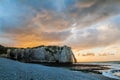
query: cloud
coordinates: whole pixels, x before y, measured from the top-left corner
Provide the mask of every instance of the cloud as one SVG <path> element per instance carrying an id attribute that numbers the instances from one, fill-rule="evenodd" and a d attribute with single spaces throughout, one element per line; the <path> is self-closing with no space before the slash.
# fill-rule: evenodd
<path id="1" fill-rule="evenodd" d="M 65 40 L 71 35 L 71 31 L 69 29 L 65 28 L 66 22 L 65 20 L 62 20 L 59 22 L 55 17 L 55 21 L 53 16 L 52 18 L 52 15 L 45 13 L 46 14 L 41 13 L 43 14 L 39 14 L 35 17 L 29 21 L 30 22 L 24 25 L 25 26 L 10 28 L 11 29 L 6 29 L 6 33 L 3 34 L 5 35 L 0 35 L 1 38 L 5 37 L 9 38 L 10 42 L 11 40 L 16 43 L 13 44 L 12 42 L 13 46 L 22 47 L 26 47 L 31 46 L 29 47 L 40 45 L 47 45 L 47 44 L 51 45 L 49 44 L 54 45 L 62 45 L 59 43 L 61 43 Z M 61 24 L 60 22 L 62 22 L 63 25 L 62 26 L 58 25 Z M 12 44 L 7 44 L 10 45 Z M 49 28 L 50 27 L 52 28 Z"/>
<path id="2" fill-rule="evenodd" d="M 80 54 L 83 56 L 95 56 L 95 53 L 87 53 L 85 54 Z"/>
<path id="3" fill-rule="evenodd" d="M 114 56 L 116 54 L 112 53 L 103 53 L 99 54 L 99 56 Z"/>
<path id="4" fill-rule="evenodd" d="M 118 15 L 119 16 L 115 16 L 111 18 L 107 19 L 104 21 L 96 24 L 96 25 L 94 24 L 93 26 L 85 28 L 86 29 L 79 30 L 75 30 L 75 29 L 71 32 L 74 33 L 70 36 L 72 37 L 69 37 L 67 41 L 66 41 L 68 44 L 69 45 L 76 47 L 80 49 L 90 48 L 95 47 L 107 46 L 117 43 L 119 44 L 120 42 L 120 37 L 118 36 L 120 36 L 119 32 L 120 34 L 119 30 L 120 30 L 119 24 L 120 16 Z"/>
<path id="5" fill-rule="evenodd" d="M 120 11 L 119 5 L 120 3 L 120 1 L 116 0 L 118 1 L 106 0 L 79 0 L 76 4 L 69 9 L 68 10 L 68 15 L 72 17 L 71 18 L 75 19 L 75 21 L 77 24 L 76 28 L 77 26 L 78 30 L 79 28 L 83 28 L 88 27 L 94 24 L 96 24 L 96 23 L 111 17 L 115 15 L 119 15 Z"/>
<path id="6" fill-rule="evenodd" d="M 10 41 L 15 42 L 14 45 L 19 46 L 34 46 L 42 44 L 46 44 L 64 45 L 64 44 L 72 46 L 74 48 L 82 49 L 103 46 L 107 46 L 112 45 L 116 43 L 119 43 L 120 37 L 119 39 L 120 34 L 119 29 L 120 31 L 119 25 L 120 15 L 119 17 L 120 11 L 120 1 L 118 0 L 115 1 L 111 0 L 40 0 L 42 1 L 36 0 L 15 0 L 11 1 L 7 0 L 2 0 L 0 4 L 0 15 L 2 15 L 0 18 L 0 26 L 1 32 L 0 39 L 5 38 L 6 38 Z M 9 42 L 8 45 L 10 44 Z"/>
<path id="7" fill-rule="evenodd" d="M 70 20 L 63 15 L 65 14 L 56 14 L 55 12 L 47 11 L 45 11 L 45 10 L 41 12 L 36 15 L 36 18 L 35 16 L 31 22 L 32 23 L 34 23 L 30 25 L 32 25 L 40 28 L 41 30 L 49 32 L 60 31 L 67 30 L 72 27 L 73 22 L 71 21 L 73 20 Z"/>

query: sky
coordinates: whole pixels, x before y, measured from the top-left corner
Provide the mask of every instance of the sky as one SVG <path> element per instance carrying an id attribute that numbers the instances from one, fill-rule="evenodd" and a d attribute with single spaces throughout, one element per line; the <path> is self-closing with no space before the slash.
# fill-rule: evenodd
<path id="1" fill-rule="evenodd" d="M 0 0 L 0 44 L 5 46 L 20 47 L 30 47 L 42 45 L 57 45 L 61 46 L 66 45 L 71 47 L 78 61 L 82 62 L 83 61 L 113 61 L 120 60 L 120 7 L 120 0 Z"/>

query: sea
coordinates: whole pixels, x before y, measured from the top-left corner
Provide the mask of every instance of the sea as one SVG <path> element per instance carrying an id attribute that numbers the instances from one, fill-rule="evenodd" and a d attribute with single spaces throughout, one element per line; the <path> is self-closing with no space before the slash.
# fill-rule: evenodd
<path id="1" fill-rule="evenodd" d="M 110 61 L 108 62 L 95 62 L 81 63 L 76 63 L 79 64 L 85 64 L 96 65 L 100 65 L 101 67 L 101 65 L 108 68 L 110 69 L 101 70 L 97 70 L 103 74 L 101 75 L 108 77 L 120 80 L 120 61 Z"/>
<path id="2" fill-rule="evenodd" d="M 110 65 L 106 67 L 108 67 L 111 68 L 106 71 L 104 71 L 103 70 L 102 75 L 113 78 L 118 79 L 120 80 L 120 61 L 112 61 L 114 62 L 109 62 L 101 63 L 99 64 L 103 64 Z"/>
<path id="3" fill-rule="evenodd" d="M 104 76 L 107 77 L 120 80 L 120 61 L 111 61 L 107 62 L 85 62 L 75 63 L 71 65 L 72 64 L 68 65 L 70 64 L 58 64 L 54 65 L 56 64 L 50 65 L 52 64 L 46 65 L 48 66 L 59 67 L 69 69 L 75 71 L 80 71 L 88 73 L 95 73 L 96 75 L 96 73 Z"/>

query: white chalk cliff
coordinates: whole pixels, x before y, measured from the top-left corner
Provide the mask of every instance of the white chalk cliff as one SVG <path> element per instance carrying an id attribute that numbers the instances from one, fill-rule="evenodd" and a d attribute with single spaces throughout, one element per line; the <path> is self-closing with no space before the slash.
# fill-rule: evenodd
<path id="1" fill-rule="evenodd" d="M 66 63 L 71 63 L 76 62 L 76 60 L 72 51 L 70 47 L 64 46 L 60 47 L 56 46 L 42 46 L 34 48 L 19 49 L 21 48 L 14 49 L 10 49 L 8 52 L 8 56 L 9 58 L 18 60 L 28 62 L 34 62 L 32 61 L 36 62 L 34 61 L 39 62 L 51 62 Z"/>

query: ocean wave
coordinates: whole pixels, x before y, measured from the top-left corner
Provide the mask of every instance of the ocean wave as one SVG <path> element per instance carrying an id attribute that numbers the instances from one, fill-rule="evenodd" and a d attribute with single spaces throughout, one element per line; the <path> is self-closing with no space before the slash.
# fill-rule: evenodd
<path id="1" fill-rule="evenodd" d="M 113 70 L 109 70 L 101 73 L 103 74 L 102 75 L 106 76 L 107 77 L 118 79 L 120 80 L 120 69 L 116 70 L 117 69 L 111 69 Z"/>

